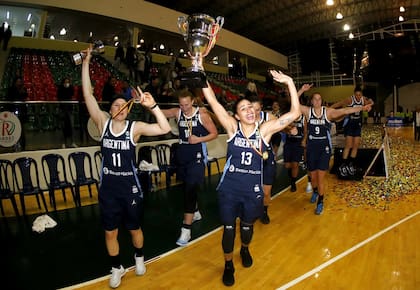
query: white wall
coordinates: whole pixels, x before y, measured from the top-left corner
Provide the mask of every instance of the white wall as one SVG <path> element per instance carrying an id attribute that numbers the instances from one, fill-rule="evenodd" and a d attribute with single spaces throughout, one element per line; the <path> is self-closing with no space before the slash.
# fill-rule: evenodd
<path id="1" fill-rule="evenodd" d="M 403 107 L 403 113 L 408 109 L 409 112 L 415 110 L 416 106 L 420 105 L 420 83 L 418 82 L 403 86 L 398 89 L 399 99 L 399 105 Z M 391 94 L 385 99 L 384 106 L 385 115 L 389 115 L 389 112 L 393 110 L 393 95 Z"/>

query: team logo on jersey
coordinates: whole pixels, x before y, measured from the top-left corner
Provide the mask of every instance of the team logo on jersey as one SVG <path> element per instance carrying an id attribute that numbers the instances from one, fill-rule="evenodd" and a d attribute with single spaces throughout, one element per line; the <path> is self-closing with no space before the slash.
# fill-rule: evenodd
<path id="1" fill-rule="evenodd" d="M 232 172 L 236 171 L 235 170 L 235 169 L 234 165 L 230 165 L 229 167 L 229 171 Z"/>
<path id="2" fill-rule="evenodd" d="M 109 171 L 107 167 L 103 167 L 103 172 L 106 176 L 109 172 Z"/>

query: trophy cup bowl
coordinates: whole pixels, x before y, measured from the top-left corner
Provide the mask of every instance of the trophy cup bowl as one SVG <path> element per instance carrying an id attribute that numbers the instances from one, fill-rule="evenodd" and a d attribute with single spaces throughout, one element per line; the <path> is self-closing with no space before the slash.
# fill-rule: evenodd
<path id="1" fill-rule="evenodd" d="M 98 40 L 93 43 L 92 54 L 103 54 L 105 51 L 105 47 L 102 41 Z M 86 56 L 85 53 L 81 52 L 75 53 L 72 57 L 75 64 L 78 65 L 82 64 L 83 60 Z"/>
<path id="2" fill-rule="evenodd" d="M 202 65 L 199 60 L 207 56 L 210 51 L 213 47 L 216 41 L 216 37 L 224 22 L 224 17 L 219 16 L 215 19 L 209 15 L 203 14 L 194 14 L 187 17 L 181 15 L 178 19 L 178 27 L 182 34 L 187 45 L 187 47 L 192 58 L 192 66 L 188 68 L 186 72 L 181 75 L 181 83 L 191 88 L 202 88 L 207 86 L 206 76 Z"/>

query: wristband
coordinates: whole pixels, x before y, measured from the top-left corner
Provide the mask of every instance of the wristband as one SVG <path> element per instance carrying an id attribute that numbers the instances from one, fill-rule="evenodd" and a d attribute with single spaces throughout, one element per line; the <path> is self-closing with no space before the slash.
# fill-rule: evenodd
<path id="1" fill-rule="evenodd" d="M 158 104 L 156 103 L 148 109 L 152 110 L 158 106 Z"/>

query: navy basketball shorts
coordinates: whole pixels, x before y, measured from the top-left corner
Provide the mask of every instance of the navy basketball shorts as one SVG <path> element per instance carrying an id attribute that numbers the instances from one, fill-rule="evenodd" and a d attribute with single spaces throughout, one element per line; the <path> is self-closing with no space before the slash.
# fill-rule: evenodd
<path id="1" fill-rule="evenodd" d="M 104 229 L 108 231 L 114 230 L 123 224 L 127 230 L 135 230 L 141 228 L 141 216 L 143 209 L 143 200 L 140 194 L 134 194 L 129 192 L 123 195 L 121 194 L 110 194 L 108 192 L 104 194 L 100 193 L 99 196 L 99 205 L 102 223 Z"/>
<path id="2" fill-rule="evenodd" d="M 202 159 L 198 159 L 194 161 L 189 163 L 185 163 L 177 165 L 176 173 L 177 175 L 177 179 L 186 183 L 193 184 L 200 184 L 204 182 L 205 172 L 205 167 L 204 160 Z"/>
<path id="3" fill-rule="evenodd" d="M 350 120 L 344 127 L 344 136 L 359 137 L 361 136 L 361 131 L 362 125 L 360 120 Z"/>
<path id="4" fill-rule="evenodd" d="M 301 144 L 300 140 L 299 142 L 286 142 L 284 146 L 283 157 L 285 163 L 296 162 L 300 163 L 303 159 L 304 149 L 301 145 Z"/>
<path id="5" fill-rule="evenodd" d="M 244 222 L 248 224 L 253 224 L 261 215 L 263 211 L 263 192 L 255 193 L 251 191 L 247 194 L 241 193 L 234 193 L 219 191 L 218 194 L 218 200 L 220 217 L 222 225 L 234 225 L 238 217 Z"/>
<path id="6" fill-rule="evenodd" d="M 307 147 L 306 158 L 307 156 L 307 167 L 309 171 L 321 170 L 325 171 L 329 169 L 329 163 L 331 154 L 331 150 L 328 144 L 322 142 L 319 144 L 313 144 L 312 142 L 308 142 Z"/>

